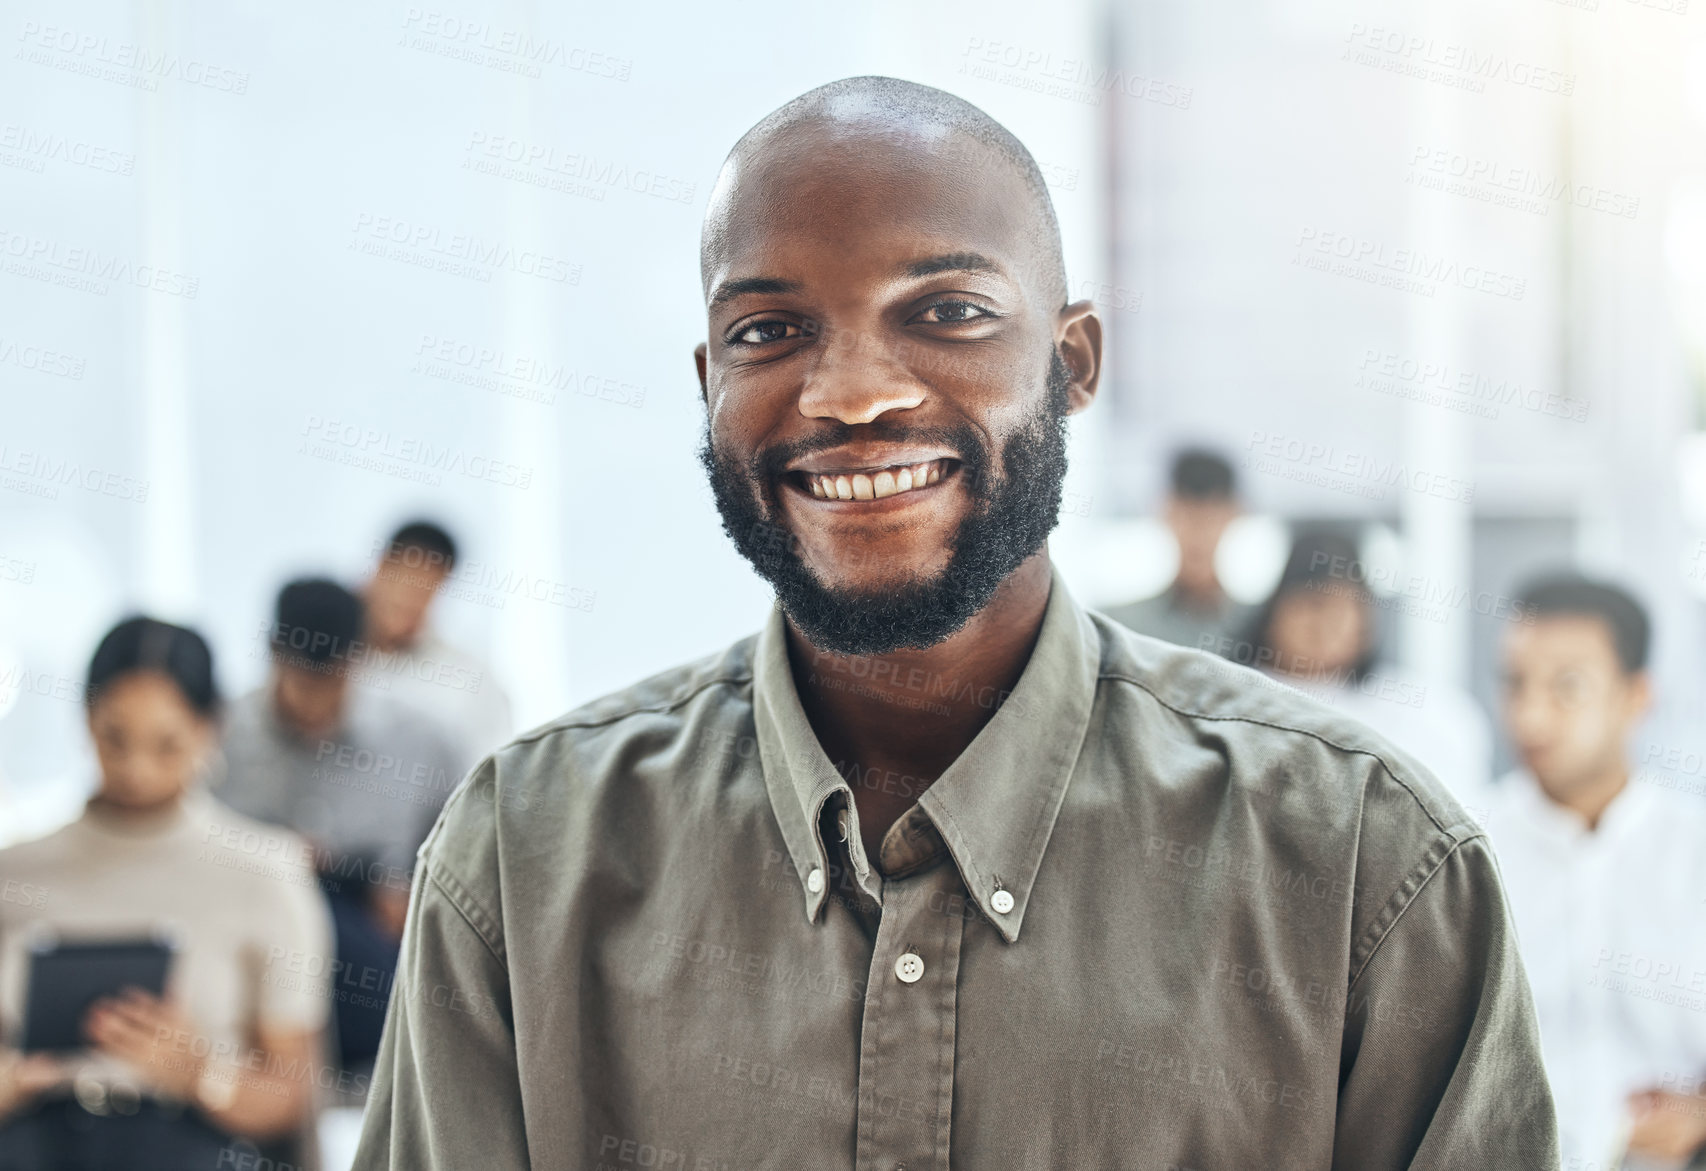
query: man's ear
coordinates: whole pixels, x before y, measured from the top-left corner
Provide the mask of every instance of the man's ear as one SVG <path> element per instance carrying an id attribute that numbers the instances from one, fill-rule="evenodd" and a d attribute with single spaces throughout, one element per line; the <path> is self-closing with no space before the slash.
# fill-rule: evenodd
<path id="1" fill-rule="evenodd" d="M 1627 716 L 1633 723 L 1646 715 L 1653 704 L 1654 696 L 1651 674 L 1644 668 L 1634 673 L 1629 677 L 1627 699 Z"/>
<path id="2" fill-rule="evenodd" d="M 1065 306 L 1058 315 L 1055 332 L 1055 344 L 1070 372 L 1068 387 L 1068 414 L 1075 414 L 1087 408 L 1093 400 L 1098 388 L 1102 362 L 1102 327 L 1091 300 L 1083 300 Z"/>
<path id="3" fill-rule="evenodd" d="M 707 373 L 707 357 L 708 351 L 706 343 L 702 342 L 694 347 L 694 357 L 698 379 L 701 389 L 702 401 L 708 402 Z"/>

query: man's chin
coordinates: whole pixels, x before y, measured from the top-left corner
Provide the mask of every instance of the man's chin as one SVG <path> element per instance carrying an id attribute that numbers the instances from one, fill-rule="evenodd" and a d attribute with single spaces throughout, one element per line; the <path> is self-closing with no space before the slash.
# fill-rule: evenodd
<path id="1" fill-rule="evenodd" d="M 880 655 L 903 649 L 927 649 L 961 629 L 971 616 L 946 596 L 943 573 L 929 580 L 912 577 L 874 583 L 864 578 L 856 585 L 835 586 L 815 578 L 777 584 L 779 602 L 791 621 L 812 645 L 820 651 L 849 656 Z"/>

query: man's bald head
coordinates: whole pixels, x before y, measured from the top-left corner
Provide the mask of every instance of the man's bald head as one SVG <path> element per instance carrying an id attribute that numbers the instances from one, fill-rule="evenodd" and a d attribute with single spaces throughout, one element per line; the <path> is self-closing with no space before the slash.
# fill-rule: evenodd
<path id="1" fill-rule="evenodd" d="M 917 165 L 964 169 L 969 183 L 996 168 L 1017 180 L 1026 205 L 1018 217 L 1022 224 L 1027 283 L 1034 283 L 1039 300 L 1055 309 L 1067 303 L 1067 285 L 1058 222 L 1042 173 L 1028 150 L 1012 133 L 976 106 L 946 91 L 890 77 L 866 76 L 839 80 L 813 89 L 773 111 L 744 134 L 729 153 L 712 194 L 701 236 L 701 282 L 707 294 L 742 203 L 752 195 L 751 185 L 771 171 L 777 154 L 792 158 L 809 145 L 811 162 L 819 167 L 858 166 L 874 151 L 883 149 L 909 156 Z"/>

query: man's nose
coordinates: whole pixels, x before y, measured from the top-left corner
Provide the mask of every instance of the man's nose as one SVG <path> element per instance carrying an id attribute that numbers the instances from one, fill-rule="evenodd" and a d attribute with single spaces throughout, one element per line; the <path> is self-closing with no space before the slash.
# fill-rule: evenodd
<path id="1" fill-rule="evenodd" d="M 860 331 L 844 330 L 826 333 L 820 344 L 820 356 L 806 377 L 797 408 L 807 418 L 828 418 L 847 424 L 866 424 L 888 412 L 915 408 L 926 399 L 926 387 L 881 338 Z"/>

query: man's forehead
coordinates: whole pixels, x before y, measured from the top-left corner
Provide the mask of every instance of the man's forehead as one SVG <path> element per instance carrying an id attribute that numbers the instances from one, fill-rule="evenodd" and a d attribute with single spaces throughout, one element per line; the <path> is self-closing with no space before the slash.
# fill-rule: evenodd
<path id="1" fill-rule="evenodd" d="M 1615 656 L 1615 639 L 1607 623 L 1594 615 L 1570 613 L 1548 613 L 1512 625 L 1506 644 L 1508 653 L 1573 663 L 1583 659 L 1598 658 L 1602 653 Z"/>
<path id="2" fill-rule="evenodd" d="M 706 235 L 705 274 L 708 286 L 765 266 L 810 264 L 826 258 L 841 267 L 864 263 L 909 270 L 935 262 L 945 267 L 986 268 L 1019 279 L 1033 225 L 1024 181 L 1011 166 L 990 163 L 991 151 L 964 134 L 946 130 L 931 134 L 832 124 L 792 127 L 732 163 L 719 183 Z"/>

